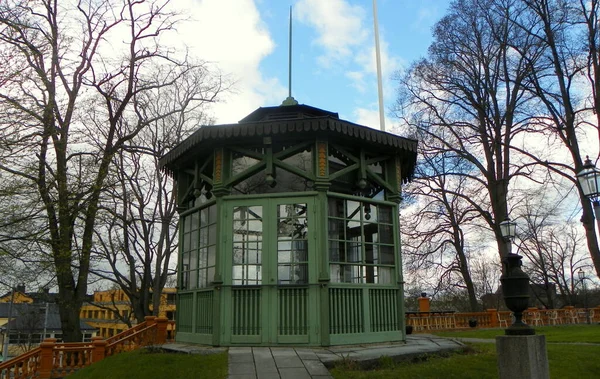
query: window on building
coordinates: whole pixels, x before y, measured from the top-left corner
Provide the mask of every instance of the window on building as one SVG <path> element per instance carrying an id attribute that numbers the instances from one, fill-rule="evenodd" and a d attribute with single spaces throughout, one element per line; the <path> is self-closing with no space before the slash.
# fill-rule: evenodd
<path id="1" fill-rule="evenodd" d="M 181 289 L 205 288 L 212 282 L 215 273 L 216 247 L 217 238 L 216 233 L 216 223 L 217 219 L 216 208 L 216 204 L 208 206 L 183 217 L 183 246 L 181 252 Z"/>
<path id="2" fill-rule="evenodd" d="M 392 210 L 391 206 L 366 202 L 330 197 L 328 203 L 328 238 L 331 281 L 343 283 L 365 283 L 392 284 L 395 265 L 395 255 Z"/>

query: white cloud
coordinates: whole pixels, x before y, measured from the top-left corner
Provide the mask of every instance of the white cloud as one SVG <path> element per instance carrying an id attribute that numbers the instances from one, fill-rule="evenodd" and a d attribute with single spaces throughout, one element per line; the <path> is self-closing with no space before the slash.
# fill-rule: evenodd
<path id="1" fill-rule="evenodd" d="M 296 3 L 295 9 L 295 13 L 301 21 L 315 28 L 318 34 L 316 43 L 325 49 L 325 55 L 318 58 L 320 63 L 328 67 L 341 60 L 345 59 L 353 54 L 353 50 L 363 44 L 368 36 L 368 32 L 363 25 L 365 17 L 365 11 L 362 7 L 349 4 L 346 0 L 301 0 Z"/>
<path id="2" fill-rule="evenodd" d="M 259 69 L 260 61 L 273 52 L 275 45 L 263 21 L 253 0 L 178 0 L 174 6 L 184 10 L 191 20 L 178 27 L 179 35 L 183 43 L 190 47 L 191 53 L 200 58 L 212 62 L 218 66 L 222 73 L 231 77 L 236 82 L 232 92 L 222 94 L 221 103 L 214 105 L 213 110 L 217 123 L 231 123 L 236 122 L 258 107 L 268 104 L 278 105 L 285 97 L 286 90 L 277 79 L 263 76 Z"/>
<path id="3" fill-rule="evenodd" d="M 316 29 L 317 35 L 316 43 L 325 50 L 323 55 L 317 58 L 318 63 L 325 69 L 344 73 L 344 76 L 350 80 L 350 85 L 362 95 L 371 93 L 376 99 L 377 95 L 377 74 L 375 50 L 373 32 L 373 22 L 371 9 L 367 10 L 357 5 L 353 5 L 347 0 L 301 0 L 296 4 L 297 13 L 301 21 Z M 380 48 L 384 96 L 387 100 L 395 96 L 395 85 L 391 78 L 393 73 L 401 68 L 405 63 L 401 58 L 390 53 L 390 46 L 384 37 L 384 33 L 380 30 Z"/>
<path id="4" fill-rule="evenodd" d="M 375 129 L 380 129 L 380 121 L 379 112 L 376 108 L 374 109 L 360 108 L 356 108 L 353 113 L 354 113 L 354 123 L 365 126 Z M 395 121 L 384 115 L 385 124 L 385 128 L 387 132 L 393 133 L 392 127 L 394 122 Z"/>

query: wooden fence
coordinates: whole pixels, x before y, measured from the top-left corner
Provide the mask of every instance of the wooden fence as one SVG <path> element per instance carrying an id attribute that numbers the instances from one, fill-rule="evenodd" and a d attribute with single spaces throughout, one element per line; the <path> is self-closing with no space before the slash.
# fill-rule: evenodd
<path id="1" fill-rule="evenodd" d="M 167 331 L 170 321 L 165 317 L 147 316 L 145 322 L 139 324 L 134 327 L 105 340 L 101 337 L 94 337 L 90 343 L 58 343 L 53 338 L 44 340 L 39 347 L 17 357 L 0 364 L 0 379 L 48 379 L 61 378 L 91 364 L 99 361 L 107 357 L 123 351 L 133 350 L 143 346 L 166 343 Z"/>
<path id="2" fill-rule="evenodd" d="M 459 329 L 471 327 L 484 328 L 506 327 L 512 324 L 512 313 L 509 311 L 498 311 L 495 309 L 489 309 L 484 312 L 460 312 L 460 313 L 428 311 L 424 312 L 416 312 L 407 314 L 406 320 L 406 324 L 413 326 L 413 332 L 427 332 L 433 330 L 446 330 Z M 530 308 L 524 312 L 524 322 L 532 326 L 575 324 L 596 323 L 600 322 L 600 307 L 586 309 L 567 306 L 562 309 L 544 309 Z"/>

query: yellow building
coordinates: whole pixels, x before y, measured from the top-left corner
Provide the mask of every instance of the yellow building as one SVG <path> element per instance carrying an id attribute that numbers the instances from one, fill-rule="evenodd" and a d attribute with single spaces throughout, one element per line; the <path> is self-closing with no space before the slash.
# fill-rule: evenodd
<path id="1" fill-rule="evenodd" d="M 102 291 L 95 291 L 91 300 L 82 306 L 80 316 L 82 320 L 98 329 L 98 335 L 102 337 L 107 338 L 117 334 L 129 328 L 128 324 L 123 320 L 128 320 L 132 326 L 136 325 L 136 321 L 133 312 L 131 304 L 127 295 L 120 289 Z M 166 317 L 170 320 L 175 320 L 175 314 L 176 310 L 175 301 L 176 288 L 164 288 L 161 297 L 159 308 L 158 316 Z M 170 323 L 169 329 L 171 335 L 174 330 L 174 323 Z"/>

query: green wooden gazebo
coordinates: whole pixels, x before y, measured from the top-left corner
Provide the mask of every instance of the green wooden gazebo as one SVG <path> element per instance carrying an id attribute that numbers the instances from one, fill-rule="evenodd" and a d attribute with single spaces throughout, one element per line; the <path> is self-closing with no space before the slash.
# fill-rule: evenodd
<path id="1" fill-rule="evenodd" d="M 411 178 L 416 161 L 417 141 L 341 120 L 337 114 L 309 106 L 295 105 L 259 108 L 238 123 L 202 127 L 161 159 L 161 166 L 174 176 L 180 219 L 177 310 L 177 341 L 226 346 L 245 345 L 297 345 L 320 346 L 404 340 L 403 293 L 398 217 L 401 184 Z"/>

